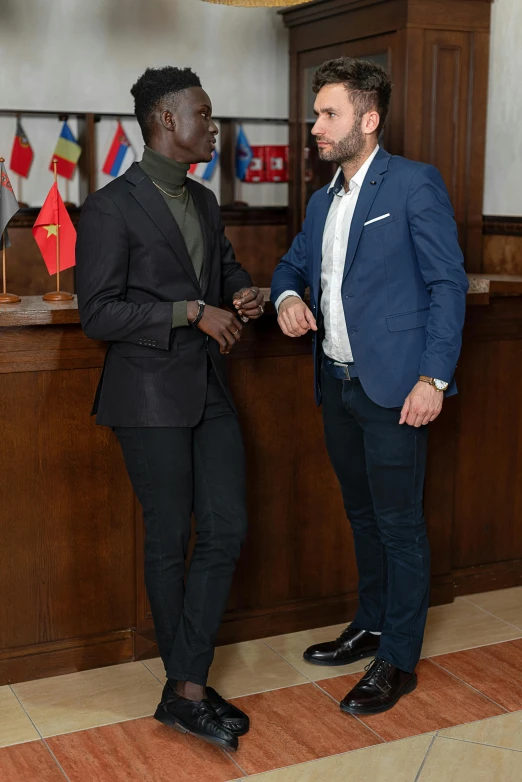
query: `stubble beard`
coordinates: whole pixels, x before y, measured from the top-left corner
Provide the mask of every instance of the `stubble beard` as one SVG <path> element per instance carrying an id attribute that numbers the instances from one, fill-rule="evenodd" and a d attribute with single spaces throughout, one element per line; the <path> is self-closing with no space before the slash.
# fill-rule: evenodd
<path id="1" fill-rule="evenodd" d="M 319 148 L 319 157 L 324 161 L 332 162 L 338 165 L 354 162 L 363 156 L 365 145 L 365 137 L 356 121 L 350 132 L 336 144 L 332 145 L 330 149 L 323 149 Z"/>

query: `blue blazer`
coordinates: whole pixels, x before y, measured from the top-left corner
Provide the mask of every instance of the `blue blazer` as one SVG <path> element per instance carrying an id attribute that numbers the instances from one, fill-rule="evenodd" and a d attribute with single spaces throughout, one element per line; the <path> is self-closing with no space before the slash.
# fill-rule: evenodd
<path id="1" fill-rule="evenodd" d="M 390 155 L 381 148 L 372 162 L 361 189 L 351 225 L 341 292 L 348 333 L 361 384 L 369 397 L 382 407 L 401 407 L 421 374 L 450 383 L 446 395 L 457 393 L 453 377 L 460 351 L 468 285 L 449 196 L 439 171 L 432 166 Z M 302 229 L 275 270 L 271 288 L 271 298 L 274 303 L 282 292 L 291 289 L 303 296 L 306 288 L 310 287 L 310 305 L 320 327 L 322 320 L 320 312 L 322 245 L 325 222 L 334 195 L 345 183 L 341 171 L 332 189 L 327 186 L 316 192 L 310 199 Z M 316 401 L 321 402 L 318 366 L 320 330 L 313 337 Z M 383 215 L 389 216 L 368 225 L 363 224 Z"/>

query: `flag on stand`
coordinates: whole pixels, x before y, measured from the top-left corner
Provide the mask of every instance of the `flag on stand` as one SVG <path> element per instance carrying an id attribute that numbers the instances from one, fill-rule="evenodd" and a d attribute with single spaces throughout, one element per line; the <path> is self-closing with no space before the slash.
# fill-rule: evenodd
<path id="1" fill-rule="evenodd" d="M 136 156 L 133 148 L 122 126 L 120 121 L 118 121 L 116 132 L 104 164 L 102 170 L 105 174 L 116 177 L 125 171 L 134 161 Z"/>
<path id="2" fill-rule="evenodd" d="M 219 153 L 214 150 L 211 161 L 191 165 L 188 173 L 205 181 L 210 181 L 215 171 L 219 158 Z"/>
<path id="3" fill-rule="evenodd" d="M 253 156 L 252 149 L 244 132 L 242 127 L 240 127 L 236 144 L 236 175 L 240 180 L 244 180 L 248 168 Z"/>
<path id="4" fill-rule="evenodd" d="M 49 169 L 54 172 L 53 160 L 57 158 L 57 173 L 61 176 L 67 179 L 72 179 L 77 163 L 82 151 L 81 147 L 76 140 L 66 121 L 64 121 L 61 132 L 52 157 Z"/>
<path id="5" fill-rule="evenodd" d="M 60 250 L 60 272 L 75 265 L 75 252 L 76 232 L 59 192 L 57 184 L 54 183 L 34 224 L 32 232 L 41 252 L 50 275 L 57 274 L 57 243 L 59 234 Z"/>
<path id="6" fill-rule="evenodd" d="M 0 163 L 0 250 L 3 246 L 3 238 L 5 234 L 6 247 L 10 246 L 10 242 L 7 233 L 7 225 L 12 217 L 15 215 L 19 208 L 19 206 L 3 163 Z"/>
<path id="7" fill-rule="evenodd" d="M 18 175 L 27 178 L 33 161 L 34 154 L 28 139 L 22 127 L 20 119 L 17 119 L 16 133 L 12 149 L 11 158 L 9 166 L 12 171 Z"/>

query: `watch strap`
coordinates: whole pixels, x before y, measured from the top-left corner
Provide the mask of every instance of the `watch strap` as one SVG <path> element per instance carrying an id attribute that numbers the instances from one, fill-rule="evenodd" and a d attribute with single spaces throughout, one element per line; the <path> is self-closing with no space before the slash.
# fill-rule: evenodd
<path id="1" fill-rule="evenodd" d="M 196 316 L 190 325 L 195 328 L 197 327 L 201 320 L 203 316 L 205 308 L 205 302 L 201 300 L 197 300 L 198 306 L 198 312 Z"/>

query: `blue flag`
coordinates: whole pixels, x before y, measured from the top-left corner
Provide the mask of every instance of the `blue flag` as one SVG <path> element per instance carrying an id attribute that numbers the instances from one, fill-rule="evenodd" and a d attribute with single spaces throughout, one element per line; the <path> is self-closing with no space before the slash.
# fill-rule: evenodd
<path id="1" fill-rule="evenodd" d="M 240 180 L 244 180 L 248 168 L 251 162 L 253 155 L 251 147 L 245 134 L 242 127 L 240 127 L 236 144 L 236 175 Z"/>

